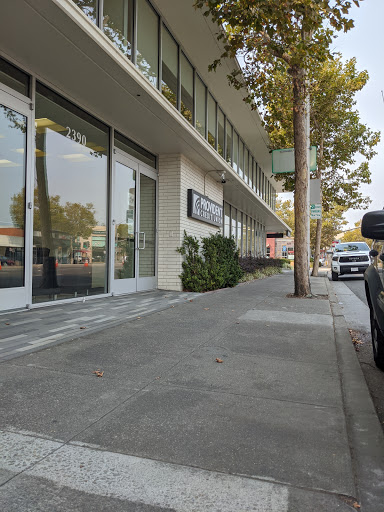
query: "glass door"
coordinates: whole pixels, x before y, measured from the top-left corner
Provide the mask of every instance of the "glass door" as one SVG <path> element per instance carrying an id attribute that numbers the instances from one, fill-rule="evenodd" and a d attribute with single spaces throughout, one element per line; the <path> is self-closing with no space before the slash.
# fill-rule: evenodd
<path id="1" fill-rule="evenodd" d="M 111 288 L 112 293 L 120 294 L 153 289 L 157 286 L 156 260 L 157 232 L 156 220 L 157 198 L 157 177 L 156 173 L 122 153 L 116 151 L 115 155 L 112 190 L 112 253 L 111 257 L 112 265 L 111 273 L 112 277 Z"/>
<path id="2" fill-rule="evenodd" d="M 26 209 L 27 194 L 29 194 L 29 187 L 27 187 L 27 161 L 30 162 L 31 146 L 31 113 L 26 103 L 0 90 L 0 310 L 25 307 L 30 301 L 31 264 L 29 254 L 31 235 L 31 208 Z M 32 202 L 28 203 L 32 208 Z"/>
<path id="3" fill-rule="evenodd" d="M 138 165 L 130 159 L 123 155 L 116 153 L 114 165 L 113 182 L 112 207 L 112 228 L 111 232 L 112 240 L 112 256 L 111 261 L 113 262 L 111 291 L 114 293 L 127 293 L 136 291 L 137 245 L 136 229 L 137 225 L 136 198 L 136 188 L 138 172 Z"/>

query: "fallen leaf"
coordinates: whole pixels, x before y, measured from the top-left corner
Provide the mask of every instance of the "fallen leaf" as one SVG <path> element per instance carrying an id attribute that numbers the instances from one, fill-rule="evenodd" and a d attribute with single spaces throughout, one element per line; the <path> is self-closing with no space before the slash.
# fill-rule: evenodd
<path id="1" fill-rule="evenodd" d="M 219 363 L 223 363 L 223 360 L 218 358 L 216 358 L 216 362 Z"/>
<path id="2" fill-rule="evenodd" d="M 236 322 L 236 324 L 240 324 L 240 322 Z"/>
<path id="3" fill-rule="evenodd" d="M 359 502 L 355 502 L 353 505 L 353 506 L 355 509 L 359 509 L 362 507 L 357 503 Z"/>
<path id="4" fill-rule="evenodd" d="M 5 325 L 10 325 L 10 323 L 5 323 Z"/>
<path id="5" fill-rule="evenodd" d="M 80 468 L 83 468 L 84 466 L 85 465 L 80 465 Z"/>
<path id="6" fill-rule="evenodd" d="M 98 370 L 94 371 L 91 373 L 96 374 L 97 377 L 103 377 L 104 371 Z"/>
<path id="7" fill-rule="evenodd" d="M 86 329 L 86 327 L 85 326 L 81 326 L 80 329 Z"/>
<path id="8" fill-rule="evenodd" d="M 204 308 L 204 310 L 209 310 L 211 308 Z"/>
<path id="9" fill-rule="evenodd" d="M 137 316 L 137 319 L 141 319 L 140 315 L 138 318 Z"/>
<path id="10" fill-rule="evenodd" d="M 189 302 L 193 302 L 192 298 L 191 300 L 190 298 Z"/>

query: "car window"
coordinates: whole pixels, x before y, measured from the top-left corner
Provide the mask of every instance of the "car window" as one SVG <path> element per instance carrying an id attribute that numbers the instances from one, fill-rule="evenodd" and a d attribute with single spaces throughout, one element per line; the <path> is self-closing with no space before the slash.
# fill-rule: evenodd
<path id="1" fill-rule="evenodd" d="M 368 245 L 364 242 L 354 242 L 352 243 L 343 243 L 337 244 L 335 248 L 335 252 L 342 252 L 365 251 L 369 251 L 369 249 Z"/>

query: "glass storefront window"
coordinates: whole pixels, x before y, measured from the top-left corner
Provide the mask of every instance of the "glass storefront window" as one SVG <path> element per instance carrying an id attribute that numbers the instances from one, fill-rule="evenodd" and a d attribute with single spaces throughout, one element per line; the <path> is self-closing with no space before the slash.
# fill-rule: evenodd
<path id="1" fill-rule="evenodd" d="M 253 158 L 253 187 L 252 187 L 254 192 L 256 193 L 257 191 L 257 164 L 255 160 Z"/>
<path id="2" fill-rule="evenodd" d="M 131 58 L 133 35 L 133 0 L 104 0 L 103 7 L 103 31 L 112 41 L 120 51 Z"/>
<path id="3" fill-rule="evenodd" d="M 249 185 L 252 190 L 253 188 L 253 159 L 250 153 L 249 154 Z"/>
<path id="4" fill-rule="evenodd" d="M 0 236 L 0 288 L 24 287 L 24 269 L 25 201 L 26 140 L 27 126 L 27 120 L 24 116 L 5 106 L 0 104 Z"/>
<path id="5" fill-rule="evenodd" d="M 247 217 L 244 213 L 243 215 L 242 234 L 242 255 L 245 256 L 247 255 Z"/>
<path id="6" fill-rule="evenodd" d="M 136 62 L 137 66 L 146 78 L 157 88 L 158 83 L 158 50 L 159 28 L 159 17 L 150 5 L 147 0 L 137 0 L 137 39 Z"/>
<path id="7" fill-rule="evenodd" d="M 240 252 L 240 256 L 241 255 L 242 247 L 241 243 L 242 241 L 242 220 L 243 216 L 241 211 L 238 211 L 237 214 L 237 246 Z"/>
<path id="8" fill-rule="evenodd" d="M 228 203 L 224 203 L 224 236 L 226 237 L 230 237 L 230 206 Z"/>
<path id="9" fill-rule="evenodd" d="M 8 87 L 25 96 L 29 97 L 29 76 L 25 73 L 6 61 L 0 57 L 0 83 L 2 83 Z"/>
<path id="10" fill-rule="evenodd" d="M 216 109 L 217 105 L 216 102 L 211 95 L 212 94 L 208 94 L 208 141 L 215 149 L 216 145 Z"/>
<path id="11" fill-rule="evenodd" d="M 220 108 L 217 109 L 218 125 L 218 139 L 217 150 L 220 155 L 224 158 L 225 136 L 225 119 L 224 114 Z"/>
<path id="12" fill-rule="evenodd" d="M 239 162 L 238 152 L 239 144 L 239 138 L 238 134 L 234 131 L 233 136 L 233 162 L 232 166 L 235 171 L 238 172 L 239 168 L 238 166 Z"/>
<path id="13" fill-rule="evenodd" d="M 118 148 L 134 157 L 144 163 L 156 169 L 156 158 L 154 155 L 142 148 L 126 137 L 115 131 L 114 145 Z"/>
<path id="14" fill-rule="evenodd" d="M 233 133 L 233 129 L 231 124 L 227 119 L 226 124 L 226 160 L 231 166 L 232 164 L 232 155 L 233 145 L 232 141 Z"/>
<path id="15" fill-rule="evenodd" d="M 249 152 L 247 148 L 245 146 L 244 153 L 244 179 L 246 183 L 249 183 Z"/>
<path id="16" fill-rule="evenodd" d="M 244 178 L 244 144 L 240 139 L 239 144 L 239 170 L 238 170 L 240 178 Z"/>
<path id="17" fill-rule="evenodd" d="M 177 108 L 178 73 L 178 45 L 165 27 L 163 25 L 162 34 L 162 93 L 173 106 Z"/>
<path id="18" fill-rule="evenodd" d="M 73 0 L 76 5 L 95 23 L 96 23 L 97 19 L 97 8 L 98 0 Z M 108 0 L 104 0 L 105 3 Z"/>
<path id="19" fill-rule="evenodd" d="M 247 233 L 247 254 L 251 254 L 252 252 L 252 222 L 253 222 L 251 218 L 249 217 L 248 216 Z"/>
<path id="20" fill-rule="evenodd" d="M 37 302 L 103 293 L 106 291 L 107 277 L 108 232 L 107 227 L 107 189 L 109 130 L 105 125 L 42 85 L 38 83 L 36 93 L 36 158 L 34 192 L 33 261 L 33 281 L 32 288 L 33 302 Z"/>
<path id="21" fill-rule="evenodd" d="M 181 112 L 184 117 L 193 125 L 193 97 L 194 93 L 193 78 L 194 75 L 193 68 L 183 53 L 181 53 L 181 59 L 180 68 L 181 78 L 180 76 L 181 84 Z"/>
<path id="22" fill-rule="evenodd" d="M 205 138 L 206 134 L 206 86 L 198 76 L 196 76 L 196 119 L 195 126 L 198 132 Z"/>
<path id="23" fill-rule="evenodd" d="M 231 236 L 233 236 L 236 242 L 237 238 L 237 210 L 232 205 L 231 207 L 231 217 L 232 221 L 231 232 Z"/>

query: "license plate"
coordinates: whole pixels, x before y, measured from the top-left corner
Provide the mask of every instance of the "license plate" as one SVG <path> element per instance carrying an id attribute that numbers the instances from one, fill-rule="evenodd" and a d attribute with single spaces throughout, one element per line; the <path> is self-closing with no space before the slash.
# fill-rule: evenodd
<path id="1" fill-rule="evenodd" d="M 359 268 L 358 270 L 358 267 L 352 267 L 351 270 L 353 272 L 358 272 Z"/>

